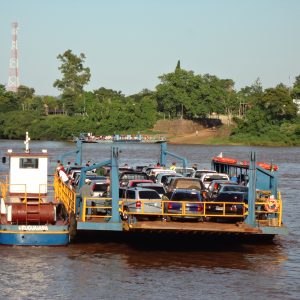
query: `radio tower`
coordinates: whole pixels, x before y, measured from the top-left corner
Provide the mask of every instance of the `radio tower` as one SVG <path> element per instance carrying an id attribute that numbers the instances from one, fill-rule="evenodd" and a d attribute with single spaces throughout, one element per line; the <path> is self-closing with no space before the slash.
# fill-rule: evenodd
<path id="1" fill-rule="evenodd" d="M 17 92 L 19 85 L 19 80 L 18 59 L 18 55 L 17 38 L 18 24 L 19 23 L 16 22 L 12 23 L 12 39 L 11 52 L 9 64 L 9 76 L 8 80 L 7 89 L 8 91 Z"/>

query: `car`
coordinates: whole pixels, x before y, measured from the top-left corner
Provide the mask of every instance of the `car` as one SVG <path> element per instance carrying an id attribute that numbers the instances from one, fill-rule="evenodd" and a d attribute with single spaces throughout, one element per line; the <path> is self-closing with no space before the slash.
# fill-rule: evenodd
<path id="1" fill-rule="evenodd" d="M 184 177 L 176 177 L 172 178 L 168 186 L 168 191 L 171 191 L 175 189 L 197 189 L 201 191 L 205 190 L 205 186 L 204 185 L 200 180 L 196 178 Z"/>
<path id="2" fill-rule="evenodd" d="M 151 182 L 153 183 L 139 183 L 138 182 L 137 187 L 140 187 L 148 189 L 152 189 L 156 191 L 157 191 L 161 198 L 166 192 L 166 191 L 163 185 L 161 184 L 155 183 Z"/>
<path id="3" fill-rule="evenodd" d="M 247 204 L 248 202 L 248 188 L 244 186 L 236 185 L 228 186 L 230 185 L 224 185 L 222 191 L 218 193 L 216 197 L 210 200 L 217 203 L 210 203 L 207 207 L 207 212 L 214 214 L 230 214 L 243 216 L 244 207 L 244 203 Z M 231 202 L 237 202 L 232 204 Z M 232 219 L 231 217 L 228 219 Z"/>
<path id="4" fill-rule="evenodd" d="M 210 183 L 214 180 L 230 180 L 229 176 L 227 174 L 223 173 L 205 173 L 201 175 L 200 180 L 204 185 L 206 189 L 207 189 Z"/>
<path id="5" fill-rule="evenodd" d="M 132 179 L 134 180 L 129 180 L 127 186 L 128 188 L 135 187 L 140 184 L 143 183 L 148 183 L 146 184 L 153 183 L 153 181 L 149 179 Z"/>
<path id="6" fill-rule="evenodd" d="M 158 169 L 152 169 L 150 172 L 149 177 L 151 177 L 152 178 L 154 182 L 156 182 L 157 176 L 160 174 L 175 174 L 177 173 L 173 170 L 165 169 L 162 168 Z"/>
<path id="7" fill-rule="evenodd" d="M 175 167 L 175 169 L 173 170 L 177 171 L 175 172 L 181 174 L 186 177 L 193 177 L 193 175 L 195 171 L 193 168 L 189 167 L 184 168 L 182 167 Z"/>
<path id="8" fill-rule="evenodd" d="M 218 188 L 212 195 L 211 199 L 220 199 L 220 194 L 225 193 L 240 193 L 244 194 L 244 197 L 247 201 L 248 197 L 248 187 L 244 186 L 235 183 L 229 182 L 231 183 L 224 182 L 218 184 Z"/>
<path id="9" fill-rule="evenodd" d="M 85 179 L 89 179 L 93 182 L 104 180 L 107 180 L 107 177 L 105 176 L 101 176 L 96 174 L 96 173 L 89 171 L 87 173 L 86 171 Z M 74 182 L 74 186 L 77 187 L 80 181 L 81 173 L 80 171 L 80 173 L 76 173 L 75 175 Z"/>
<path id="10" fill-rule="evenodd" d="M 139 215 L 135 217 L 141 218 L 150 215 L 155 215 L 161 214 L 162 210 L 162 203 L 160 195 L 156 191 L 152 189 L 148 189 L 140 187 L 136 187 L 134 188 L 130 188 L 125 191 L 125 196 L 123 199 L 123 207 L 121 217 L 123 220 L 127 220 L 129 215 L 128 216 L 128 212 L 132 212 Z"/>
<path id="11" fill-rule="evenodd" d="M 107 190 L 109 184 L 107 179 L 104 179 L 100 180 L 93 180 L 91 184 L 91 188 L 93 192 L 93 197 L 102 197 Z"/>
<path id="12" fill-rule="evenodd" d="M 182 177 L 184 176 L 175 172 L 173 173 L 162 173 L 157 175 L 156 179 L 156 183 L 158 183 L 164 185 L 166 187 L 169 183 L 168 178 L 178 177 Z"/>
<path id="13" fill-rule="evenodd" d="M 169 219 L 192 219 L 203 220 L 203 216 L 198 215 L 203 213 L 203 199 L 201 191 L 194 189 L 178 189 L 166 193 L 163 198 L 164 204 L 164 212 L 168 214 L 172 214 Z"/>
<path id="14" fill-rule="evenodd" d="M 209 199 L 215 197 L 219 192 L 224 185 L 237 185 L 239 184 L 233 181 L 223 180 L 213 180 L 209 185 L 207 189 L 207 198 Z"/>
<path id="15" fill-rule="evenodd" d="M 200 178 L 203 174 L 212 173 L 218 173 L 214 170 L 202 169 L 198 169 L 193 173 L 192 177 L 196 178 Z"/>
<path id="16" fill-rule="evenodd" d="M 135 179 L 144 180 L 149 180 L 149 176 L 144 172 L 129 171 L 125 171 L 121 173 L 120 172 L 119 178 L 120 186 L 127 186 L 129 181 L 132 180 L 137 180 Z"/>

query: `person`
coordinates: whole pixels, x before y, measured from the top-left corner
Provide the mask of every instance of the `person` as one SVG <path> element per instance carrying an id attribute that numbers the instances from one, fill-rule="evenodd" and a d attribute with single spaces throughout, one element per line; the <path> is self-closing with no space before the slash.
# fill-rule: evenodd
<path id="1" fill-rule="evenodd" d="M 195 162 L 192 166 L 192 168 L 196 171 L 198 168 L 197 164 Z"/>
<path id="2" fill-rule="evenodd" d="M 80 205 L 78 206 L 82 206 L 82 205 L 84 198 L 89 198 L 93 196 L 93 192 L 91 188 L 91 183 L 93 182 L 89 179 L 85 179 L 85 184 L 80 188 L 78 192 L 81 198 L 81 199 L 78 204 Z M 92 210 L 90 209 L 91 208 L 87 209 L 87 214 L 90 215 L 92 214 Z M 91 203 L 86 201 L 86 204 L 90 206 L 90 205 L 93 206 L 93 202 Z"/>
<path id="3" fill-rule="evenodd" d="M 158 162 L 157 161 L 156 167 L 159 168 L 161 167 L 160 163 Z"/>
<path id="4" fill-rule="evenodd" d="M 233 174 L 230 179 L 232 181 L 238 183 L 238 178 L 236 174 Z"/>
<path id="5" fill-rule="evenodd" d="M 175 170 L 176 168 L 176 162 L 173 162 L 170 168 L 170 170 Z"/>
<path id="6" fill-rule="evenodd" d="M 91 182 L 93 182 L 89 179 L 85 179 L 85 184 L 79 189 L 79 193 L 82 199 L 93 196 L 93 192 L 91 188 Z"/>
<path id="7" fill-rule="evenodd" d="M 58 159 L 56 167 L 56 171 L 57 175 L 59 175 L 59 171 L 61 167 L 61 161 L 59 160 Z"/>
<path id="8" fill-rule="evenodd" d="M 68 184 L 69 180 L 69 177 L 68 177 L 62 164 L 60 164 L 60 170 L 59 168 L 58 174 L 62 181 L 66 184 Z"/>
<path id="9" fill-rule="evenodd" d="M 91 165 L 91 161 L 89 159 L 88 162 L 87 161 L 86 166 L 90 166 Z"/>

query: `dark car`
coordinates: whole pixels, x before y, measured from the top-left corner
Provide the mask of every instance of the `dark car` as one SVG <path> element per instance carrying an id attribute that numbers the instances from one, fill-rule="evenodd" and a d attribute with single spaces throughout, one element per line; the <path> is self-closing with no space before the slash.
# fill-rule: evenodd
<path id="1" fill-rule="evenodd" d="M 119 178 L 120 186 L 127 186 L 129 181 L 132 180 L 149 180 L 149 176 L 145 173 L 144 172 L 130 171 L 125 171 L 121 173 L 120 172 Z"/>
<path id="2" fill-rule="evenodd" d="M 225 180 L 213 180 L 209 185 L 207 189 L 207 197 L 208 199 L 212 199 L 216 197 L 220 191 L 221 193 L 224 187 L 225 186 L 230 186 L 234 185 L 235 186 L 239 184 L 233 181 Z"/>
<path id="3" fill-rule="evenodd" d="M 243 186 L 239 186 L 237 185 L 235 190 L 227 190 L 228 186 L 224 186 L 223 191 L 218 194 L 212 201 L 217 203 L 212 203 L 207 206 L 207 210 L 212 214 L 217 215 L 234 215 L 237 217 L 242 217 L 244 212 L 244 204 L 248 204 L 248 188 Z"/>
<path id="4" fill-rule="evenodd" d="M 168 214 L 173 214 L 168 218 L 173 219 L 192 219 L 203 220 L 201 215 L 203 212 L 203 200 L 202 195 L 200 190 L 194 189 L 177 189 L 167 193 L 163 196 L 164 204 L 164 212 Z"/>

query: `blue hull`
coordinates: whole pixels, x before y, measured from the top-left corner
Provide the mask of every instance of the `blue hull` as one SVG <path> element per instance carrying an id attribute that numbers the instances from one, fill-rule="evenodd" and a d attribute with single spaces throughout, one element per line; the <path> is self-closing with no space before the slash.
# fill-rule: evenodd
<path id="1" fill-rule="evenodd" d="M 22 226 L 14 225 L 0 225 L 0 245 L 7 245 L 30 246 L 61 246 L 69 244 L 69 226 L 57 226 L 53 225 L 45 226 L 28 226 L 24 226 L 25 230 L 21 230 Z M 38 229 L 38 227 L 48 228 L 45 230 L 30 230 L 33 228 Z"/>

